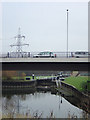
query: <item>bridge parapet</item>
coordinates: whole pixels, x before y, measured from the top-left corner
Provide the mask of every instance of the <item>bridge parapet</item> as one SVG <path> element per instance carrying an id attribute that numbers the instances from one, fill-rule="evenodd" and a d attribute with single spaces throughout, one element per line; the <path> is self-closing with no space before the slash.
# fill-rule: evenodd
<path id="1" fill-rule="evenodd" d="M 89 62 L 89 59 L 87 58 L 0 58 L 0 62 Z"/>
<path id="2" fill-rule="evenodd" d="M 48 53 L 49 56 L 48 57 L 51 57 L 51 54 L 50 53 L 52 53 L 54 57 L 56 57 L 56 58 L 67 58 L 68 57 L 68 58 L 71 58 L 71 57 L 90 57 L 90 52 L 68 52 L 68 55 L 67 52 L 50 52 L 48 51 L 48 52 L 45 52 L 45 51 L 44 52 L 22 52 L 19 54 L 19 57 L 17 52 L 8 52 L 8 53 L 0 54 L 0 58 L 32 58 L 36 56 L 39 54 L 40 55 L 40 53 L 44 53 L 45 54 L 45 56 L 43 56 L 43 57 L 46 57 L 47 53 Z M 42 56 L 41 56 L 42 57 Z"/>

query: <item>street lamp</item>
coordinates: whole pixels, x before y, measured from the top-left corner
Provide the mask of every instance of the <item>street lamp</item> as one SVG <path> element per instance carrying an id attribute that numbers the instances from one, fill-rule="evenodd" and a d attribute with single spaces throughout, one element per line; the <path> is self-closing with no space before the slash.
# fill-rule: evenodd
<path id="1" fill-rule="evenodd" d="M 67 8 L 67 59 L 68 57 L 68 12 L 69 10 Z"/>

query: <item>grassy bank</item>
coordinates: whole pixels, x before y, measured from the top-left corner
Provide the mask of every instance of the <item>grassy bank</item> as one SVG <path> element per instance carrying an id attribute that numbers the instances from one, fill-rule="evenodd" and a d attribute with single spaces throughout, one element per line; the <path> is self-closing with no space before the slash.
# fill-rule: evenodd
<path id="1" fill-rule="evenodd" d="M 19 81 L 17 82 L 22 81 L 29 81 L 33 79 L 32 76 L 27 76 L 23 77 L 17 76 L 19 77 L 10 77 L 12 78 L 3 77 L 2 80 L 13 82 L 14 81 Z M 51 78 L 53 76 L 34 76 L 34 80 L 47 78 Z"/>
<path id="2" fill-rule="evenodd" d="M 67 77 L 64 82 L 71 85 L 75 87 L 80 91 L 86 91 L 86 88 L 89 92 L 90 90 L 90 77 L 86 76 L 80 76 L 76 77 Z M 88 83 L 88 81 L 89 81 L 89 82 Z"/>

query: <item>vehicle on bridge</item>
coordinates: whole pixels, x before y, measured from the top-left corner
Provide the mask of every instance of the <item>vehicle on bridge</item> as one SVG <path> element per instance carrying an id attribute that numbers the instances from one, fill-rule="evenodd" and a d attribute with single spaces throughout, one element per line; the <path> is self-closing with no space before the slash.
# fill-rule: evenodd
<path id="1" fill-rule="evenodd" d="M 90 52 L 84 52 L 80 51 L 82 52 L 79 51 L 74 53 L 73 52 L 73 57 L 80 58 L 86 58 L 90 57 Z"/>
<path id="2" fill-rule="evenodd" d="M 52 58 L 57 57 L 55 56 L 57 55 L 52 52 L 47 51 L 45 52 L 40 52 L 39 54 L 35 55 L 32 56 L 35 58 L 50 58 L 51 57 Z"/>

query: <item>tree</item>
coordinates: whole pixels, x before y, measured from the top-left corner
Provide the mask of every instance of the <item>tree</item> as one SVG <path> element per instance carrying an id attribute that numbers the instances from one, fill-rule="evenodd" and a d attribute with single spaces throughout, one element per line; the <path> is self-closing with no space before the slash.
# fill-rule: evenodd
<path id="1" fill-rule="evenodd" d="M 7 79 L 8 80 L 12 79 L 12 77 L 17 77 L 18 75 L 17 71 L 2 71 L 2 77 Z"/>
<path id="2" fill-rule="evenodd" d="M 25 77 L 26 75 L 23 71 L 21 74 L 21 77 Z"/>

